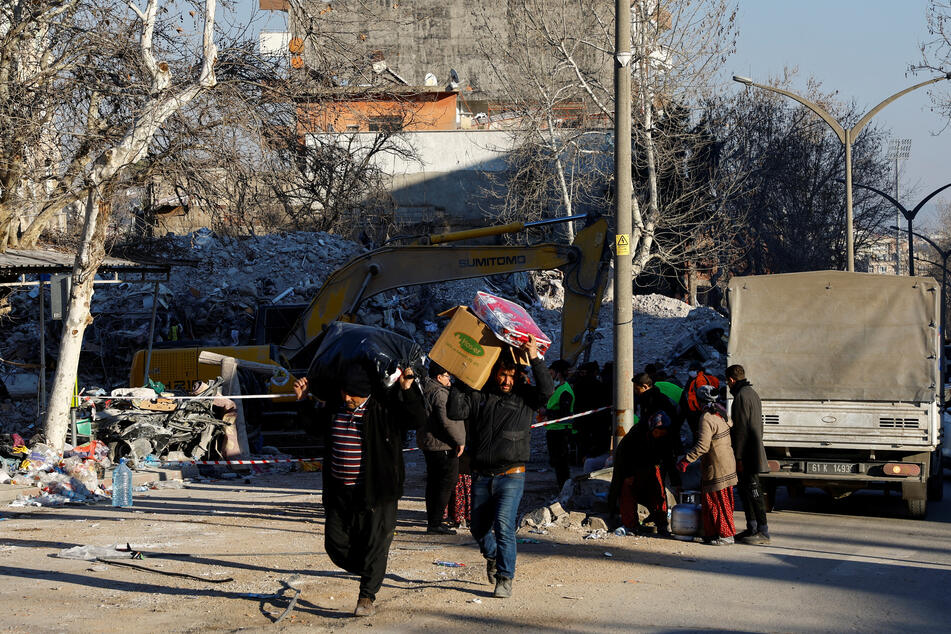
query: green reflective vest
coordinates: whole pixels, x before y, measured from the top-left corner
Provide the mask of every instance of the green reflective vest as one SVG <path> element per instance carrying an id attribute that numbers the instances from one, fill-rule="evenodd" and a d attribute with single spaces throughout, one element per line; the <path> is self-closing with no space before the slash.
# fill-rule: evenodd
<path id="1" fill-rule="evenodd" d="M 557 387 L 552 395 L 546 405 L 546 409 L 551 410 L 558 410 L 563 394 L 567 392 L 570 396 L 569 410 L 566 412 L 560 412 L 559 417 L 569 415 L 574 413 L 575 397 L 571 385 L 566 381 Z M 556 423 L 546 426 L 546 430 L 556 430 L 573 429 L 572 421 L 563 421 L 565 422 Z"/>
<path id="2" fill-rule="evenodd" d="M 675 405 L 679 403 L 684 389 L 673 383 L 665 381 L 660 381 L 655 384 L 661 392 L 671 400 Z"/>

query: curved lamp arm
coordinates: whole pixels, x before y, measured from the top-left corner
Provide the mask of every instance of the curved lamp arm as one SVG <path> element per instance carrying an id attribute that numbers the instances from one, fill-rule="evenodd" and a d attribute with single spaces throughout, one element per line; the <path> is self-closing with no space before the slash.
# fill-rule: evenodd
<path id="1" fill-rule="evenodd" d="M 951 73 L 947 73 L 946 75 L 928 80 L 917 84 L 898 92 L 884 100 L 873 108 L 860 119 L 849 131 L 851 136 L 855 138 L 873 116 L 885 107 L 900 97 L 908 93 L 921 87 L 935 83 L 942 80 L 951 79 Z"/>
<path id="2" fill-rule="evenodd" d="M 903 216 L 909 219 L 909 211 L 894 198 L 885 192 L 871 186 L 861 184 L 853 181 L 852 186 L 872 191 L 880 195 L 891 203 L 902 212 Z M 836 179 L 837 182 L 845 184 L 844 179 Z M 914 215 L 910 216 L 913 220 Z"/>

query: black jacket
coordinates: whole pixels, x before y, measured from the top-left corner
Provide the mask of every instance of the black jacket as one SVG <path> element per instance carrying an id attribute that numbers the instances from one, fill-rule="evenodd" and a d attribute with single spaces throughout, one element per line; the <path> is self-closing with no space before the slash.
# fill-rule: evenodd
<path id="1" fill-rule="evenodd" d="M 417 446 L 424 451 L 445 451 L 454 450 L 466 443 L 466 433 L 464 421 L 451 419 L 446 414 L 446 407 L 448 399 L 449 387 L 442 385 L 435 379 L 427 376 L 424 381 L 423 394 L 427 417 L 425 423 L 417 432 Z"/>
<path id="2" fill-rule="evenodd" d="M 363 472 L 363 496 L 367 508 L 399 499 L 403 493 L 405 470 L 402 452 L 402 438 L 404 430 L 417 428 L 425 422 L 424 404 L 420 389 L 415 384 L 408 390 L 401 390 L 398 384 L 383 392 L 374 391 L 369 401 L 363 419 L 363 444 L 361 458 L 361 465 Z M 330 470 L 331 450 L 331 430 L 333 418 L 343 405 L 338 398 L 326 403 L 318 412 L 318 421 L 325 435 L 325 448 L 323 478 L 324 494 L 324 503 L 332 502 L 336 494 L 342 487 L 332 475 Z"/>
<path id="3" fill-rule="evenodd" d="M 473 473 L 495 474 L 526 463 L 530 457 L 530 434 L 535 411 L 545 406 L 554 391 L 553 381 L 542 359 L 538 358 L 531 361 L 532 372 L 537 385 L 533 386 L 516 379 L 516 384 L 508 395 L 499 391 L 492 377 L 482 390 L 472 391 L 458 384 L 451 387 L 447 407 L 447 415 L 454 419 L 466 419 L 468 423 L 467 453 L 471 454 Z"/>
<path id="4" fill-rule="evenodd" d="M 769 471 L 768 464 L 763 443 L 763 419 L 761 401 L 748 380 L 744 379 L 735 383 L 730 389 L 733 399 L 731 409 L 731 417 L 733 424 L 731 431 L 731 440 L 734 452 L 735 458 L 743 462 L 743 471 L 747 473 L 764 473 Z"/>

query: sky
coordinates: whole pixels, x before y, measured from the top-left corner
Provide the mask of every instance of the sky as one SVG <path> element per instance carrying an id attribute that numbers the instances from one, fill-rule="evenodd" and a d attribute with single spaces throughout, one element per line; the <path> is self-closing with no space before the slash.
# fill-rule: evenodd
<path id="1" fill-rule="evenodd" d="M 732 74 L 747 76 L 760 83 L 781 75 L 785 67 L 798 68 L 799 73 L 790 87 L 794 92 L 805 92 L 808 77 L 817 78 L 826 92 L 836 91 L 843 101 L 854 100 L 864 113 L 892 94 L 926 79 L 927 75 L 912 75 L 907 68 L 920 59 L 920 44 L 928 39 L 926 19 L 928 0 L 739 0 L 737 49 L 724 68 L 724 81 L 729 82 Z M 900 98 L 878 113 L 870 122 L 891 132 L 890 136 L 912 140 L 910 157 L 900 168 L 899 201 L 910 210 L 926 195 L 951 181 L 951 127 L 938 135 L 948 121 L 932 111 L 927 87 Z M 935 202 L 941 200 L 951 204 L 950 187 L 925 207 L 915 221 L 921 228 L 936 229 Z M 284 14 L 279 14 L 255 23 L 266 30 L 284 30 Z M 259 0 L 237 0 L 239 13 L 249 14 Z M 946 96 L 951 94 L 951 81 L 937 83 L 937 90 Z M 734 90 L 746 90 L 739 83 Z"/>
<path id="2" fill-rule="evenodd" d="M 798 67 L 799 74 L 790 88 L 794 92 L 805 92 L 809 76 L 821 81 L 824 91 L 837 91 L 843 100 L 855 100 L 862 112 L 866 112 L 891 95 L 931 76 L 909 74 L 908 67 L 920 59 L 920 44 L 927 40 L 926 0 L 741 0 L 737 21 L 739 32 L 736 54 L 726 63 L 727 77 L 734 74 L 750 77 L 759 83 L 767 83 L 770 77 L 782 76 L 784 67 Z M 909 210 L 931 192 L 951 181 L 951 128 L 938 135 L 948 120 L 932 112 L 927 88 L 921 88 L 900 98 L 877 113 L 868 125 L 879 125 L 898 138 L 911 139 L 911 156 L 900 167 L 899 201 Z M 934 201 L 942 199 L 951 203 L 950 188 L 933 199 L 917 217 L 915 225 L 937 230 Z M 944 96 L 951 94 L 951 80 L 935 84 Z M 742 85 L 736 83 L 736 90 L 746 90 Z"/>

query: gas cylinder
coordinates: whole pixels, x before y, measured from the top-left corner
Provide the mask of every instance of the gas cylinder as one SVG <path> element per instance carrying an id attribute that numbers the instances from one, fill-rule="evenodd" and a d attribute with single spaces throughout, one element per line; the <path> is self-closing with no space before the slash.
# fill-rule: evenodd
<path id="1" fill-rule="evenodd" d="M 696 501 L 698 495 L 697 491 L 684 491 L 681 495 L 681 502 L 671 509 L 670 522 L 670 529 L 675 538 L 685 541 L 692 541 L 694 537 L 699 536 L 701 527 L 701 506 Z"/>

